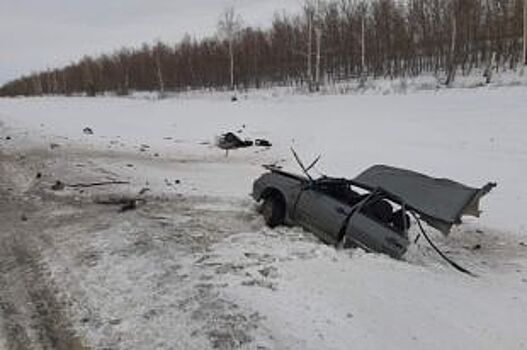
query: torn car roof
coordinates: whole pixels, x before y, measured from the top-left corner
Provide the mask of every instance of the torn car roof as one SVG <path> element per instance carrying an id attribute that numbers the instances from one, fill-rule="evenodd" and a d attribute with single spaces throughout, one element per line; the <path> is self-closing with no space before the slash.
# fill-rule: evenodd
<path id="1" fill-rule="evenodd" d="M 389 193 L 398 197 L 410 208 L 419 213 L 422 218 L 429 224 L 445 234 L 449 233 L 453 224 L 460 224 L 462 215 L 480 216 L 479 202 L 482 197 L 495 187 L 496 183 L 489 183 L 481 188 L 473 188 L 448 179 L 436 178 L 412 171 L 383 165 L 376 165 L 361 173 L 353 181 L 367 188 L 380 188 Z"/>

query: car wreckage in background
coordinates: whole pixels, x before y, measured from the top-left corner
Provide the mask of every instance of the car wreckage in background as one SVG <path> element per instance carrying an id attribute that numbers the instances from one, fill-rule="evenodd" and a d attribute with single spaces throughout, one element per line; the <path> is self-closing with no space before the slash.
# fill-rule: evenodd
<path id="1" fill-rule="evenodd" d="M 463 215 L 480 216 L 479 200 L 497 185 L 491 182 L 481 188 L 472 188 L 451 180 L 434 178 L 413 171 L 382 165 L 375 165 L 351 180 L 324 176 L 313 180 L 300 161 L 298 161 L 307 176 L 302 176 L 289 173 L 275 167 L 267 166 L 268 171 L 254 182 L 252 197 L 258 202 L 263 201 L 261 209 L 266 222 L 271 227 L 284 224 L 301 226 L 317 235 L 325 243 L 345 247 L 360 247 L 366 250 L 387 254 L 395 258 L 401 258 L 405 253 L 410 243 L 408 232 L 411 224 L 410 215 L 414 217 L 422 230 L 421 219 L 447 236 L 454 224 L 460 224 Z"/>

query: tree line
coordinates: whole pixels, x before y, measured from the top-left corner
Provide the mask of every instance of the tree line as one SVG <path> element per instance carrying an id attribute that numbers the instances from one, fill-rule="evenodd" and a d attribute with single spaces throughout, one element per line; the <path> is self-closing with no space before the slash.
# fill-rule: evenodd
<path id="1" fill-rule="evenodd" d="M 276 14 L 270 28 L 264 29 L 244 26 L 232 7 L 222 14 L 216 35 L 197 40 L 187 36 L 175 45 L 159 42 L 137 48 L 124 48 L 112 54 L 84 58 L 63 68 L 35 73 L 10 82 L 0 88 L 0 96 L 55 94 L 86 94 L 90 96 L 108 92 L 125 95 L 132 91 L 182 91 L 192 89 L 240 89 L 273 86 L 304 86 L 314 91 L 324 84 L 370 77 L 383 77 L 392 78 L 433 73 L 446 85 L 454 81 L 456 74 L 469 74 L 475 69 L 484 70 L 489 81 L 494 69 L 505 68 L 515 69 L 526 64 L 524 20 L 524 0 L 330 0 L 306 0 L 301 13 L 293 15 Z"/>

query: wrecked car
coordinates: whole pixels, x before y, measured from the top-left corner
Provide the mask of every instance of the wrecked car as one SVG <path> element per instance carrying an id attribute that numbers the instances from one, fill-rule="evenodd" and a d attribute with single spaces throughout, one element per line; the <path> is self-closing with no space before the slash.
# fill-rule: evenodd
<path id="1" fill-rule="evenodd" d="M 273 227 L 280 225 L 298 225 L 313 233 L 325 243 L 345 247 L 360 247 L 367 251 L 383 253 L 395 258 L 401 258 L 405 253 L 410 243 L 408 232 L 411 225 L 410 215 L 422 220 L 446 235 L 450 232 L 452 226 L 460 223 L 463 215 L 479 216 L 479 200 L 497 184 L 489 183 L 481 188 L 474 188 L 446 179 L 433 178 L 413 171 L 382 165 L 375 165 L 351 180 L 324 176 L 313 180 L 306 172 L 306 176 L 293 174 L 271 166 L 265 167 L 268 171 L 254 182 L 252 196 L 257 202 L 262 202 L 261 211 L 268 226 Z"/>

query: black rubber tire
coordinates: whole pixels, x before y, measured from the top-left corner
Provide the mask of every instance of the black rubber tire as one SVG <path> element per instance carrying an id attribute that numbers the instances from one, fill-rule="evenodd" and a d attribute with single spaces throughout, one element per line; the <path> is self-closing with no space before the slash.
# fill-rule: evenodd
<path id="1" fill-rule="evenodd" d="M 285 205 L 279 196 L 272 195 L 265 198 L 261 208 L 261 211 L 267 226 L 273 228 L 284 224 L 285 216 Z"/>

